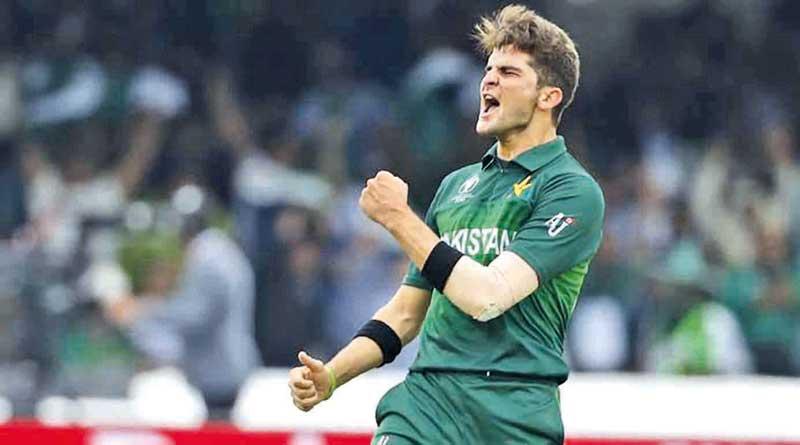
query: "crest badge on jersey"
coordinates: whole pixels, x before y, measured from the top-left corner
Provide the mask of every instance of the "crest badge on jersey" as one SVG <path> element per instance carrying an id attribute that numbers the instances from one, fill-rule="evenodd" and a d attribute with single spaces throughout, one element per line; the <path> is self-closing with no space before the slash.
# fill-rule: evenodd
<path id="1" fill-rule="evenodd" d="M 547 232 L 550 237 L 555 237 L 560 233 L 568 226 L 574 223 L 575 219 L 572 217 L 568 217 L 564 215 L 565 214 L 560 212 L 554 216 L 544 223 L 548 230 Z"/>
<path id="2" fill-rule="evenodd" d="M 458 193 L 453 199 L 454 202 L 462 202 L 471 197 L 472 195 L 471 193 L 475 188 L 479 182 L 479 176 L 475 175 L 469 178 L 462 183 L 458 190 Z"/>
<path id="3" fill-rule="evenodd" d="M 462 184 L 458 190 L 459 194 L 466 194 L 471 192 L 479 182 L 479 178 L 476 174 L 466 180 Z"/>

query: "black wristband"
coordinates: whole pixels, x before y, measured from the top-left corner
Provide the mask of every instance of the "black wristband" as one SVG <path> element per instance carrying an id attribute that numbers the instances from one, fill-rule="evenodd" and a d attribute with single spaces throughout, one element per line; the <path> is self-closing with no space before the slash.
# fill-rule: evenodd
<path id="1" fill-rule="evenodd" d="M 429 281 L 432 286 L 443 293 L 446 284 L 456 264 L 463 254 L 443 241 L 440 241 L 433 249 L 426 260 L 421 272 L 423 276 Z"/>
<path id="2" fill-rule="evenodd" d="M 372 339 L 380 348 L 382 352 L 383 360 L 380 366 L 392 362 L 400 352 L 402 348 L 402 343 L 399 337 L 391 327 L 385 323 L 379 320 L 372 319 L 363 325 L 354 337 L 366 337 Z"/>

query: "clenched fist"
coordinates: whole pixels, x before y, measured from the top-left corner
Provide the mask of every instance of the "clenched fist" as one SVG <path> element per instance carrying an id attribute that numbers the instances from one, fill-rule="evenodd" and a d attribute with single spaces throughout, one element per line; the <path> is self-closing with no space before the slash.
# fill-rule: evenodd
<path id="1" fill-rule="evenodd" d="M 296 367 L 290 370 L 289 375 L 289 385 L 294 405 L 303 411 L 309 411 L 315 406 L 329 397 L 332 384 L 329 372 L 325 367 L 322 361 L 313 358 L 304 352 L 300 352 L 298 358 L 303 366 Z"/>
<path id="2" fill-rule="evenodd" d="M 379 171 L 376 176 L 368 180 L 359 200 L 359 205 L 363 212 L 371 219 L 385 227 L 394 217 L 408 210 L 408 185 L 400 178 L 387 171 Z"/>

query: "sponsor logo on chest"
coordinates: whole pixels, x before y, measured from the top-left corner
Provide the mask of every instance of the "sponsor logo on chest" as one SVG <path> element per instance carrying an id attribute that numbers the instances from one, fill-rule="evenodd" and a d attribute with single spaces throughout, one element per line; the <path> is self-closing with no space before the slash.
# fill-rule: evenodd
<path id="1" fill-rule="evenodd" d="M 509 230 L 496 228 L 487 228 L 473 229 L 465 228 L 446 233 L 440 238 L 446 243 L 462 253 L 473 256 L 476 255 L 498 255 L 506 249 L 517 233 Z"/>

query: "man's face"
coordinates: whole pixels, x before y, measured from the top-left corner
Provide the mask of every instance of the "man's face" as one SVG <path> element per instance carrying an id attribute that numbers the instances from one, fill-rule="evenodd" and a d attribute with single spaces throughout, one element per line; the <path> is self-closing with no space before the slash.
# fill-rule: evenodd
<path id="1" fill-rule="evenodd" d="M 477 134 L 501 138 L 505 135 L 527 128 L 533 117 L 539 91 L 537 87 L 539 77 L 531 65 L 531 56 L 511 46 L 507 46 L 493 51 L 488 60 L 480 87 L 481 106 L 476 126 Z"/>

